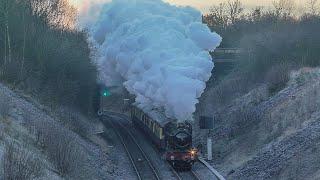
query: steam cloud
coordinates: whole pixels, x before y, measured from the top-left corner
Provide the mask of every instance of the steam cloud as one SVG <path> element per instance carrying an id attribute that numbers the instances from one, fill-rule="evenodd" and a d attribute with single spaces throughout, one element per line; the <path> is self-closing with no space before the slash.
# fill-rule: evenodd
<path id="1" fill-rule="evenodd" d="M 207 26 L 202 24 L 201 13 L 190 7 L 179 7 L 171 5 L 160 0 L 113 0 L 112 2 L 104 4 L 99 17 L 93 29 L 91 34 L 93 41 L 97 44 L 99 57 L 95 60 L 100 76 L 101 81 L 107 86 L 124 86 L 130 93 L 136 95 L 135 104 L 146 111 L 153 109 L 163 110 L 166 116 L 180 120 L 192 120 L 192 114 L 195 110 L 195 105 L 205 88 L 205 83 L 210 77 L 214 64 L 208 51 L 213 50 L 219 45 L 222 39 L 218 34 L 210 32 Z"/>

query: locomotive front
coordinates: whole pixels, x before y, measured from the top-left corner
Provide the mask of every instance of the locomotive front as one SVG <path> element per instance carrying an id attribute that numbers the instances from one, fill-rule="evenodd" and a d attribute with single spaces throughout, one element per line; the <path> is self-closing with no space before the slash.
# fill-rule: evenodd
<path id="1" fill-rule="evenodd" d="M 196 149 L 192 147 L 192 127 L 190 123 L 186 122 L 182 123 L 172 123 L 168 124 L 166 128 L 167 134 L 167 149 L 165 155 L 167 161 L 175 168 L 181 170 L 190 170 L 194 162 L 197 161 L 198 157 L 197 151 Z"/>

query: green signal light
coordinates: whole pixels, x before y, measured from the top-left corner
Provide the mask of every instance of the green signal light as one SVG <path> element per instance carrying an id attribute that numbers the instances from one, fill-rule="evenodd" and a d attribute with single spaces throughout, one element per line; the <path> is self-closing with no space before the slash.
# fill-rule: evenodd
<path id="1" fill-rule="evenodd" d="M 106 89 L 103 93 L 103 96 L 106 97 L 111 96 L 111 93 L 107 90 Z"/>

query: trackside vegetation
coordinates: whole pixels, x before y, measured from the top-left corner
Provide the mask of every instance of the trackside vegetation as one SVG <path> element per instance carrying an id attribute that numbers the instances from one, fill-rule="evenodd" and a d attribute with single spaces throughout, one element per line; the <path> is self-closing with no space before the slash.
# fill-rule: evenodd
<path id="1" fill-rule="evenodd" d="M 70 106 L 79 110 L 84 113 L 88 113 L 92 111 L 92 103 L 96 88 L 96 72 L 95 68 L 90 61 L 90 51 L 86 36 L 86 32 L 80 32 L 75 29 L 77 11 L 65 0 L 0 0 L 0 81 L 5 83 L 13 88 L 22 90 L 38 98 L 53 108 L 59 106 Z"/>
<path id="2" fill-rule="evenodd" d="M 273 1 L 273 8 L 257 7 L 253 9 L 245 9 L 240 0 L 233 0 L 212 7 L 210 13 L 203 16 L 203 20 L 212 30 L 217 32 L 224 38 L 221 47 L 234 47 L 243 49 L 244 53 L 237 57 L 237 63 L 233 65 L 232 71 L 227 75 L 222 75 L 216 74 L 220 80 L 219 83 L 210 80 L 209 86 L 215 86 L 217 97 L 212 100 L 224 104 L 235 97 L 247 92 L 259 84 L 267 84 L 271 95 L 282 89 L 289 80 L 289 71 L 303 67 L 315 67 L 320 65 L 320 37 L 318 34 L 320 27 L 319 1 L 315 0 L 309 1 L 303 8 L 303 12 L 297 12 L 298 8 L 294 0 L 281 0 Z M 218 63 L 217 68 L 220 68 Z M 220 95 L 223 91 L 223 95 L 219 96 Z"/>

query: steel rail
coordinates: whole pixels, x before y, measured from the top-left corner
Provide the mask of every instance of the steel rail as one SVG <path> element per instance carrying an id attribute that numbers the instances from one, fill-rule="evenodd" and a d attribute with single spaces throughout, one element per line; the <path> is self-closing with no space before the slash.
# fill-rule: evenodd
<path id="1" fill-rule="evenodd" d="M 134 168 L 136 174 L 139 180 L 142 180 L 141 176 L 136 166 L 132 156 L 128 149 L 128 148 L 124 141 L 122 136 L 116 131 L 114 126 L 112 121 L 111 123 L 110 121 L 110 124 L 112 128 L 119 138 L 121 143 L 123 146 L 126 152 L 126 153 L 128 156 L 132 165 Z"/>
<path id="2" fill-rule="evenodd" d="M 195 178 L 195 179 L 200 180 L 201 180 L 201 179 L 195 171 L 192 170 L 190 171 L 191 173 Z"/>
<path id="3" fill-rule="evenodd" d="M 173 174 L 176 178 L 178 180 L 183 180 L 179 173 L 170 165 L 168 165 L 169 169 L 171 170 Z M 160 151 L 158 149 L 154 149 L 159 153 L 160 155 Z M 131 137 L 133 137 L 132 133 L 130 131 L 129 134 L 131 134 Z M 123 126 L 122 127 L 125 129 Z M 122 117 L 121 119 L 123 119 Z"/>
<path id="4" fill-rule="evenodd" d="M 141 147 L 137 142 L 131 132 L 126 129 L 121 123 L 117 122 L 118 125 L 129 134 L 134 143 L 139 149 L 149 165 L 153 171 L 154 175 L 156 176 L 157 180 L 161 180 L 160 179 L 156 170 L 145 153 Z M 225 178 L 216 170 L 203 159 L 204 158 L 199 157 L 199 162 L 209 169 L 212 174 L 218 178 L 218 180 L 225 180 Z M 179 180 L 183 180 L 183 179 L 179 173 L 170 165 L 169 164 L 170 169 L 173 173 L 175 177 Z M 128 154 L 133 165 L 136 171 L 139 175 L 138 174 L 140 180 L 141 178 L 140 174 L 138 171 L 135 165 L 132 157 L 128 149 L 126 149 L 127 153 Z M 192 170 L 188 173 L 191 174 L 195 179 L 200 180 L 202 180 L 201 179 L 197 173 L 194 171 Z M 116 113 L 112 113 L 111 117 L 121 115 L 121 114 Z M 121 139 L 123 142 L 122 142 L 125 147 L 124 141 L 121 136 Z M 120 136 L 120 135 L 117 131 L 118 136 Z M 114 130 L 114 126 L 112 124 L 113 128 Z M 120 118 L 123 119 L 123 117 Z"/>
<path id="5" fill-rule="evenodd" d="M 161 180 L 160 179 L 155 167 L 153 165 L 144 151 L 141 147 L 137 142 L 131 132 L 126 129 L 121 123 L 117 122 L 119 126 L 121 126 L 129 135 L 133 141 L 134 143 L 139 149 L 143 156 L 147 162 L 150 168 L 152 169 L 153 173 L 157 180 Z"/>

